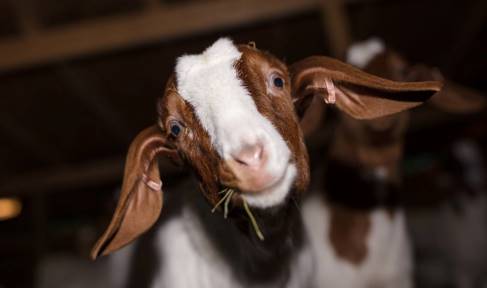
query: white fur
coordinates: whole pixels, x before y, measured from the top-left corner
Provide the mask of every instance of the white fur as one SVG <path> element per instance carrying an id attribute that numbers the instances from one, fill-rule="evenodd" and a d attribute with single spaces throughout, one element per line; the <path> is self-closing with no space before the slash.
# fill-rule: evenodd
<path id="1" fill-rule="evenodd" d="M 230 268 L 216 249 L 212 245 L 205 233 L 196 215 L 189 209 L 184 209 L 182 215 L 172 219 L 159 230 L 157 237 L 157 243 L 159 258 L 165 260 L 161 264 L 159 273 L 157 273 L 157 277 L 152 284 L 152 288 L 165 288 L 169 287 L 173 288 L 187 288 L 242 287 L 233 274 Z M 311 258 L 308 250 L 304 250 L 298 255 L 291 268 L 291 277 L 286 287 L 291 288 L 296 288 L 307 287 L 304 283 L 308 283 L 310 276 Z"/>
<path id="2" fill-rule="evenodd" d="M 165 260 L 161 265 L 161 270 L 151 287 L 155 288 L 168 287 L 194 288 L 199 287 L 203 288 L 208 287 L 239 287 L 236 282 L 229 267 L 225 263 L 208 241 L 202 228 L 191 211 L 186 208 L 182 216 L 172 219 L 159 230 L 157 237 L 157 243 L 159 258 Z"/>
<path id="3" fill-rule="evenodd" d="M 281 181 L 267 190 L 257 194 L 241 194 L 242 198 L 251 206 L 262 208 L 274 206 L 279 204 L 283 202 L 283 201 L 289 193 L 289 188 L 292 184 L 297 172 L 296 166 L 292 164 L 287 166 L 288 167 Z"/>
<path id="4" fill-rule="evenodd" d="M 378 38 L 372 38 L 365 41 L 354 44 L 350 47 L 347 53 L 347 62 L 359 68 L 365 68 L 368 63 L 376 56 L 381 53 L 385 51 L 385 46 L 382 40 Z"/>
<path id="5" fill-rule="evenodd" d="M 258 197 L 247 196 L 250 205 L 264 208 L 282 202 L 287 194 L 295 176 L 294 169 L 289 165 L 290 151 L 284 140 L 270 121 L 260 114 L 250 94 L 239 77 L 234 64 L 241 58 L 241 53 L 235 45 L 227 38 L 221 38 L 201 54 L 197 55 L 186 55 L 178 58 L 175 70 L 179 95 L 193 107 L 197 117 L 203 127 L 208 133 L 215 148 L 223 159 L 230 159 L 245 146 L 261 143 L 268 154 L 268 160 L 264 169 L 274 177 L 286 176 L 279 184 L 276 191 L 269 191 Z"/>
<path id="6" fill-rule="evenodd" d="M 136 247 L 136 243 L 132 243 L 127 246 L 112 254 L 108 258 L 110 270 L 109 271 L 111 287 L 126 287 L 129 280 L 131 262 L 135 253 Z"/>
<path id="7" fill-rule="evenodd" d="M 303 211 L 305 224 L 310 238 L 311 246 L 317 262 L 315 277 L 316 287 L 351 288 L 387 287 L 394 288 L 407 288 L 412 287 L 411 278 L 411 265 L 410 246 L 406 231 L 404 216 L 403 212 L 395 212 L 392 219 L 385 210 L 376 210 L 371 213 L 371 229 L 367 238 L 368 253 L 364 262 L 357 265 L 338 257 L 333 248 L 329 239 L 330 220 L 329 209 L 321 197 L 313 196 L 304 203 Z"/>

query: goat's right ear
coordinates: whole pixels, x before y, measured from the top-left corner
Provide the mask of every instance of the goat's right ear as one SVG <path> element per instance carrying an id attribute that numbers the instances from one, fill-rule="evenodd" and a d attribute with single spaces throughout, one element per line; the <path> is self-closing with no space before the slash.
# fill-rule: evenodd
<path id="1" fill-rule="evenodd" d="M 160 178 L 157 157 L 162 154 L 170 156 L 177 154 L 176 150 L 167 147 L 166 137 L 157 126 L 152 126 L 142 131 L 131 143 L 126 160 L 123 183 L 118 203 L 110 224 L 104 233 L 96 243 L 91 252 L 91 258 L 94 259 L 101 255 L 106 255 L 123 247 L 128 244 L 150 228 L 157 220 L 160 214 L 163 200 L 162 183 Z"/>
<path id="2" fill-rule="evenodd" d="M 343 111 L 357 119 L 370 119 L 390 115 L 419 105 L 430 98 L 434 94 L 441 90 L 442 83 L 434 81 L 422 82 L 395 82 L 366 73 L 352 66 L 334 59 L 322 56 L 313 56 L 293 64 L 290 68 L 292 83 L 293 99 L 298 115 L 302 117 L 314 95 L 322 96 L 326 103 L 335 104 Z"/>

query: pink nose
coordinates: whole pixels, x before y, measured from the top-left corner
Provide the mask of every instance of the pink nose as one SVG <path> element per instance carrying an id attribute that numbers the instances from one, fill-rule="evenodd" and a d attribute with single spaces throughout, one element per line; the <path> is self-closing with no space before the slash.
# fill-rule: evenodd
<path id="1" fill-rule="evenodd" d="M 266 164 L 268 160 L 268 154 L 264 146 L 261 143 L 257 144 L 244 146 L 241 150 L 233 154 L 231 160 L 227 162 L 227 163 L 233 171 L 239 180 L 238 188 L 243 191 L 248 192 L 258 192 L 263 190 L 274 182 L 274 178 L 266 169 Z"/>
<path id="2" fill-rule="evenodd" d="M 264 159 L 264 151 L 263 146 L 259 143 L 260 144 L 248 145 L 246 146 L 237 153 L 233 155 L 232 155 L 235 161 L 249 168 L 258 168 L 263 165 Z"/>

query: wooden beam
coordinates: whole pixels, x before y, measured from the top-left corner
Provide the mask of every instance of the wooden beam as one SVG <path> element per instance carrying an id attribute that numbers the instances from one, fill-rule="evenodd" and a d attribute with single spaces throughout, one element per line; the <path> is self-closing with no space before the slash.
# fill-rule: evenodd
<path id="1" fill-rule="evenodd" d="M 74 25 L 42 31 L 37 37 L 26 36 L 19 38 L 8 39 L 0 42 L 0 72 L 89 55 L 117 49 L 125 48 L 167 40 L 171 38 L 223 29 L 266 19 L 291 15 L 319 7 L 319 0 L 221 0 L 208 2 L 198 2 L 176 6 L 145 9 L 141 12 L 125 15 L 111 16 L 107 18 L 98 20 L 87 20 Z"/>
<path id="2" fill-rule="evenodd" d="M 117 182 L 121 182 L 123 174 L 124 162 L 124 157 L 116 157 L 108 159 L 101 160 L 75 165 L 65 165 L 55 168 L 50 168 L 21 175 L 11 177 L 0 184 L 0 196 L 14 196 L 27 195 L 35 193 L 43 193 L 64 190 L 70 190 L 74 188 L 81 188 Z M 181 169 L 173 165 L 169 160 L 160 161 L 160 170 L 162 175 L 173 175 L 180 172 Z"/>

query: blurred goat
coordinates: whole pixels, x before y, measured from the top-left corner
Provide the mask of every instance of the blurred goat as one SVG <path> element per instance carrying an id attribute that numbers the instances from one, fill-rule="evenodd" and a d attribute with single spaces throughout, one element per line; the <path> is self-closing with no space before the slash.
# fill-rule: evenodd
<path id="1" fill-rule="evenodd" d="M 318 266 L 317 281 L 319 287 L 351 288 L 356 287 L 412 287 L 412 263 L 410 247 L 404 214 L 399 197 L 399 191 L 402 177 L 400 169 L 403 153 L 404 137 L 408 126 L 409 115 L 406 111 L 398 114 L 370 120 L 357 120 L 344 113 L 339 113 L 335 133 L 331 140 L 330 154 L 326 167 L 323 193 L 308 200 L 304 206 L 305 219 L 310 235 L 313 250 L 316 254 Z M 370 40 L 351 47 L 348 54 L 348 61 L 370 73 L 386 78 L 398 81 L 427 80 L 442 80 L 441 75 L 435 70 L 420 66 L 410 66 L 397 54 L 386 49 L 379 40 Z M 471 112 L 478 109 L 480 103 L 484 103 L 484 99 L 472 94 L 465 95 L 466 89 L 457 90 L 458 86 L 448 82 L 442 92 L 433 96 L 430 102 L 444 109 L 454 112 Z M 305 131 L 313 131 L 314 127 L 305 127 Z"/>

